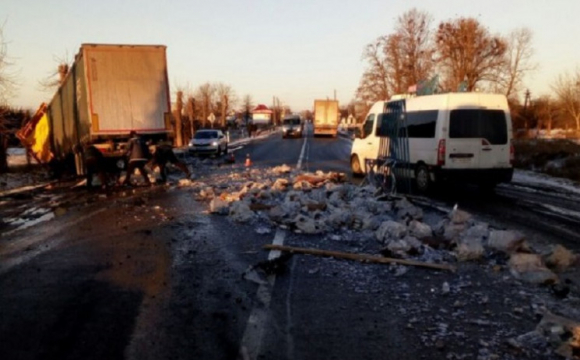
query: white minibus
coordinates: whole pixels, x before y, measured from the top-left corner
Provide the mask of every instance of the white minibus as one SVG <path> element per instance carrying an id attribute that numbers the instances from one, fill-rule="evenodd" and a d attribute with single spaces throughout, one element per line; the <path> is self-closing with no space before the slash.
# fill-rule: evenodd
<path id="1" fill-rule="evenodd" d="M 477 184 L 483 187 L 492 188 L 499 183 L 512 181 L 514 149 L 512 143 L 512 122 L 506 97 L 499 94 L 473 93 L 447 93 L 376 102 L 371 108 L 364 122 L 361 133 L 353 142 L 350 161 L 353 175 L 361 175 L 366 172 L 365 159 L 375 160 L 391 156 L 390 151 L 391 147 L 384 145 L 396 137 L 399 144 L 405 142 L 405 154 L 397 154 L 398 162 L 396 166 L 411 169 L 410 173 L 418 190 L 424 192 L 428 190 L 436 183 L 453 179 Z M 395 133 L 386 131 L 389 126 L 397 129 Z"/>

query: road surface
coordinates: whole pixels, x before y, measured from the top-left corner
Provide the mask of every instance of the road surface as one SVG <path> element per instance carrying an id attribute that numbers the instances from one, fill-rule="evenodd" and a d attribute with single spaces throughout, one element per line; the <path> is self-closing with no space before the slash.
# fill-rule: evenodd
<path id="1" fill-rule="evenodd" d="M 529 306 L 529 286 L 506 278 L 507 273 L 480 272 L 475 265 L 463 268 L 461 274 L 370 264 L 299 255 L 289 258 L 279 273 L 265 273 L 255 266 L 277 254 L 261 250 L 263 245 L 272 243 L 376 254 L 380 249 L 375 240 L 340 229 L 329 235 L 308 236 L 274 228 L 268 233 L 259 235 L 253 225 L 238 225 L 225 217 L 206 214 L 206 204 L 196 201 L 188 188 L 158 187 L 123 190 L 107 195 L 93 195 L 80 190 L 8 199 L 17 205 L 3 212 L 17 217 L 19 207 L 35 203 L 37 211 L 57 197 L 61 211 L 52 219 L 21 230 L 12 225 L 4 228 L 0 244 L 0 359 L 382 359 L 431 359 L 474 358 L 486 351 L 500 351 L 507 358 L 547 358 L 540 356 L 523 357 L 505 344 L 504 340 L 527 332 L 535 327 L 538 319 L 526 310 L 524 315 L 510 316 L 516 308 Z M 457 202 L 468 210 L 501 226 L 515 225 L 545 243 L 565 242 L 567 246 L 579 248 L 574 228 L 579 228 L 574 212 L 578 209 L 575 195 L 516 185 L 501 186 L 493 197 L 472 196 L 473 189 L 436 195 L 434 199 L 418 198 L 422 202 L 431 202 L 434 218 L 444 215 L 434 208 L 447 208 Z M 239 162 L 249 154 L 256 168 L 286 164 L 307 170 L 348 171 L 349 139 L 316 138 L 282 139 L 279 133 L 240 147 L 234 153 Z M 232 170 L 225 165 L 198 176 L 209 183 L 215 174 Z M 457 289 L 448 294 L 439 291 L 445 281 Z M 571 210 L 563 215 L 559 208 Z"/>

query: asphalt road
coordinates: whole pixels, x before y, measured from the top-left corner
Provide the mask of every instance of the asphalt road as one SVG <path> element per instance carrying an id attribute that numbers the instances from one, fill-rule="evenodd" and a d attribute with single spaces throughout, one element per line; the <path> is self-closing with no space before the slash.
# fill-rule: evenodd
<path id="1" fill-rule="evenodd" d="M 285 164 L 292 166 L 296 166 L 300 160 L 300 156 L 303 155 L 301 163 L 302 169 L 306 171 L 314 171 L 318 170 L 329 171 L 336 171 L 350 174 L 350 170 L 349 159 L 352 141 L 345 137 L 340 136 L 334 137 L 313 137 L 311 127 L 306 124 L 306 131 L 303 137 L 297 138 L 282 138 L 281 132 L 274 134 L 265 141 L 259 141 L 251 143 L 236 151 L 236 159 L 243 161 L 248 153 L 256 166 L 274 166 Z"/>
<path id="2" fill-rule="evenodd" d="M 503 340 L 532 330 L 538 321 L 533 314 L 511 317 L 514 306 L 529 307 L 528 287 L 517 282 L 503 279 L 506 274 L 481 271 L 478 265 L 466 265 L 459 274 L 412 268 L 407 269 L 316 257 L 293 255 L 277 274 L 265 273 L 257 265 L 278 254 L 261 250 L 263 245 L 272 243 L 376 254 L 380 247 L 373 238 L 342 229 L 324 236 L 307 236 L 273 228 L 269 234 L 257 234 L 255 227 L 261 224 L 239 225 L 224 217 L 207 215 L 206 204 L 195 201 L 189 188 L 158 188 L 117 193 L 105 198 L 98 197 L 80 207 L 76 201 L 67 211 L 50 221 L 0 238 L 0 359 L 366 359 L 446 359 L 461 354 L 468 358 L 476 358 L 482 349 L 480 340 L 510 353 Z M 348 171 L 349 139 L 316 138 L 282 139 L 279 133 L 254 142 L 234 151 L 239 163 L 249 154 L 255 166 L 300 165 L 307 170 Z M 450 295 L 440 292 L 443 282 L 450 282 L 455 289 Z M 459 312 L 450 305 L 459 301 L 466 303 Z M 221 166 L 216 172 L 231 172 L 234 167 Z M 211 182 L 212 173 L 200 175 L 202 181 Z M 483 308 L 479 300 L 484 294 L 490 295 Z M 441 215 L 433 210 L 432 221 Z M 442 199 L 443 204 L 451 203 L 453 199 Z M 505 358 L 522 358 L 515 354 Z"/>

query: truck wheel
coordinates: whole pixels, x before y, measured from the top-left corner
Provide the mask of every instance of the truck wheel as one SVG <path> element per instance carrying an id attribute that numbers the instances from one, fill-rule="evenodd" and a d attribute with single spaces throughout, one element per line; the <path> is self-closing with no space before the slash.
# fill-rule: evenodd
<path id="1" fill-rule="evenodd" d="M 421 165 L 418 165 L 415 171 L 415 183 L 418 191 L 424 193 L 425 193 L 431 189 L 432 185 L 430 178 L 430 175 L 428 169 L 424 164 L 419 164 Z"/>
<path id="2" fill-rule="evenodd" d="M 353 155 L 351 158 L 351 168 L 353 176 L 354 177 L 362 177 L 363 173 L 361 167 L 359 159 L 357 155 Z"/>

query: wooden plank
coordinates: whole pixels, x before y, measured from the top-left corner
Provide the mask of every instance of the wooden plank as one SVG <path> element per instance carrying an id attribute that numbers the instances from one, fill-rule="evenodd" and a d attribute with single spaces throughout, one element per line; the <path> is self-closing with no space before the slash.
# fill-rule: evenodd
<path id="1" fill-rule="evenodd" d="M 429 263 L 411 260 L 390 258 L 365 254 L 357 254 L 344 252 L 325 250 L 310 248 L 302 248 L 287 246 L 267 244 L 262 247 L 268 250 L 276 250 L 302 254 L 337 258 L 367 262 L 373 263 L 388 264 L 394 263 L 409 266 L 414 266 L 454 272 L 456 271 L 456 267 L 448 264 L 441 264 Z"/>

